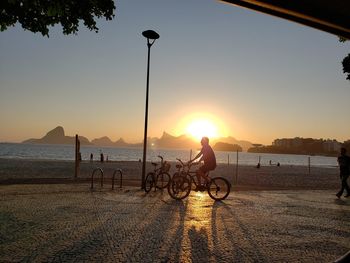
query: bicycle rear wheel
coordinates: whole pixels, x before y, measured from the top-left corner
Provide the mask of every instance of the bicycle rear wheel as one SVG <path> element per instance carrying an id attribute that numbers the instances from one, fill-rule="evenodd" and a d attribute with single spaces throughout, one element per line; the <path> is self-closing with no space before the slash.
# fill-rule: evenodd
<path id="1" fill-rule="evenodd" d="M 167 188 L 170 180 L 170 176 L 167 172 L 163 172 L 157 175 L 156 187 L 159 189 L 162 189 Z"/>
<path id="2" fill-rule="evenodd" d="M 224 200 L 229 195 L 231 186 L 230 184 L 225 178 L 221 177 L 214 177 L 216 178 L 212 178 L 208 186 L 208 193 L 211 198 L 215 200 Z"/>
<path id="3" fill-rule="evenodd" d="M 147 174 L 145 181 L 145 189 L 144 189 L 146 193 L 150 192 L 154 184 L 154 173 L 151 172 Z"/>
<path id="4" fill-rule="evenodd" d="M 191 190 L 191 181 L 187 178 L 183 176 L 178 175 L 174 175 L 172 179 L 168 185 L 168 192 L 170 196 L 174 199 L 179 200 L 186 198 L 189 194 Z"/>

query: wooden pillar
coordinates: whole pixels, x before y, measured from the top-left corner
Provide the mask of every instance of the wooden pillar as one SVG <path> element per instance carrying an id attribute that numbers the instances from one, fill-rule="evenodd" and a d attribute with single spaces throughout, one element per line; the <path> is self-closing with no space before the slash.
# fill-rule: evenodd
<path id="1" fill-rule="evenodd" d="M 238 182 L 238 159 L 239 153 L 238 155 L 238 151 L 237 149 L 236 162 L 236 185 Z"/>
<path id="2" fill-rule="evenodd" d="M 77 134 L 75 137 L 75 175 L 75 179 L 78 178 L 80 169 L 81 154 L 80 153 L 80 142 Z"/>

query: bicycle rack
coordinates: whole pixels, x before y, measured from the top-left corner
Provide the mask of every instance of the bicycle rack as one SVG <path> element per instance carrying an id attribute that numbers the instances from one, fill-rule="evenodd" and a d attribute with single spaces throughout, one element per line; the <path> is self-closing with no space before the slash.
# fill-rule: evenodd
<path id="1" fill-rule="evenodd" d="M 103 181 L 104 173 L 102 169 L 100 168 L 95 168 L 92 173 L 91 180 L 91 189 L 93 189 L 94 175 L 97 171 L 100 171 L 101 175 L 101 187 L 103 187 Z"/>
<path id="2" fill-rule="evenodd" d="M 103 187 L 104 173 L 102 168 L 97 167 L 97 168 L 94 169 L 91 176 L 91 189 L 93 189 L 94 180 L 94 176 L 96 172 L 100 172 L 101 176 L 101 183 L 100 181 L 101 187 Z M 112 190 L 114 190 L 115 179 L 115 175 L 116 176 L 118 172 L 120 176 L 120 184 L 119 188 L 123 188 L 122 187 L 123 174 L 121 169 L 115 169 L 113 174 L 112 177 Z"/>
<path id="3" fill-rule="evenodd" d="M 123 177 L 122 170 L 120 169 L 115 169 L 113 174 L 112 177 L 112 190 L 114 190 L 114 181 L 116 173 L 119 172 L 120 178 L 120 187 L 118 188 L 122 188 L 122 181 Z"/>

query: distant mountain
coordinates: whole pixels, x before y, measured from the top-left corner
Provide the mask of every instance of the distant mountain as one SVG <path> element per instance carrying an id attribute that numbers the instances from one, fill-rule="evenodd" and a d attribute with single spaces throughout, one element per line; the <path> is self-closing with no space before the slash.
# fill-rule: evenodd
<path id="1" fill-rule="evenodd" d="M 147 145 L 151 148 L 159 148 L 182 149 L 199 149 L 201 146 L 199 141 L 195 141 L 193 138 L 186 135 L 174 136 L 164 131 L 160 138 L 155 137 L 153 138 L 148 138 Z M 63 127 L 59 126 L 54 129 L 48 132 L 45 136 L 40 139 L 31 139 L 23 141 L 23 143 L 44 144 L 75 144 L 75 136 L 66 136 Z M 114 143 L 110 138 L 106 136 L 99 138 L 94 139 L 90 142 L 86 137 L 80 136 L 79 137 L 81 144 L 82 145 L 110 146 L 111 147 L 142 147 L 144 143 L 136 143 L 132 144 L 126 142 L 121 138 Z M 219 142 L 234 145 L 239 145 L 245 152 L 248 148 L 252 147 L 252 143 L 245 141 L 239 141 L 232 137 L 222 137 L 224 138 L 213 139 L 209 144 L 214 145 Z"/>
<path id="2" fill-rule="evenodd" d="M 95 139 L 91 141 L 92 144 L 98 146 L 118 147 L 122 148 L 123 147 L 142 147 L 143 144 L 141 143 L 137 143 L 133 144 L 125 142 L 124 139 L 121 138 L 115 142 L 112 141 L 109 137 L 105 136 L 98 139 Z"/>
<path id="3" fill-rule="evenodd" d="M 218 151 L 237 151 L 242 152 L 242 147 L 236 144 L 231 144 L 222 142 L 218 142 L 214 145 L 213 150 Z"/>
<path id="4" fill-rule="evenodd" d="M 97 139 L 94 139 L 90 142 L 94 145 L 101 146 L 112 146 L 114 144 L 110 139 L 109 137 L 105 136 Z"/>
<path id="5" fill-rule="evenodd" d="M 116 147 L 142 147 L 143 145 L 143 143 L 128 143 L 124 141 L 125 140 L 121 138 L 115 142 L 113 146 Z"/>
<path id="6" fill-rule="evenodd" d="M 223 137 L 215 139 L 210 143 L 213 144 L 220 142 L 231 144 L 236 144 L 243 148 L 242 149 L 243 151 L 247 151 L 248 149 L 252 147 L 252 143 L 248 141 L 242 140 L 238 140 L 233 137 L 229 136 L 227 137 Z"/>
<path id="7" fill-rule="evenodd" d="M 39 139 L 29 139 L 22 142 L 22 143 L 39 144 L 75 144 L 75 137 L 73 136 L 65 136 L 65 133 L 63 127 L 59 126 L 48 132 L 45 136 Z M 79 138 L 81 145 L 91 145 L 91 144 L 87 138 L 82 136 L 79 136 Z"/>
<path id="8" fill-rule="evenodd" d="M 149 143 L 151 147 L 160 148 L 174 148 L 178 149 L 187 148 L 196 148 L 200 147 L 200 143 L 196 142 L 191 138 L 185 135 L 181 135 L 177 137 L 169 134 L 163 131 L 163 135 L 159 139 L 157 138 L 153 138 L 149 139 Z"/>

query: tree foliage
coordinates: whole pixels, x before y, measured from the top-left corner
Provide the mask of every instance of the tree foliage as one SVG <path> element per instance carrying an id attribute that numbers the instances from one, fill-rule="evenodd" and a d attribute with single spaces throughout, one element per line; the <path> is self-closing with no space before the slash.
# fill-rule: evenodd
<path id="1" fill-rule="evenodd" d="M 343 73 L 347 74 L 347 78 L 346 79 L 350 81 L 350 54 L 349 54 L 343 59 L 342 63 L 343 67 Z M 343 37 L 339 37 L 339 41 L 341 42 L 345 42 L 349 40 Z"/>
<path id="2" fill-rule="evenodd" d="M 346 79 L 350 81 L 350 54 L 349 54 L 343 59 L 342 63 L 343 67 L 343 71 L 346 75 L 347 73 L 347 77 Z"/>
<path id="3" fill-rule="evenodd" d="M 96 25 L 95 17 L 99 18 L 103 17 L 107 20 L 113 19 L 115 7 L 113 0 L 0 0 L 0 30 L 3 31 L 9 27 L 14 26 L 17 22 L 20 23 L 25 30 L 29 30 L 35 33 L 39 32 L 44 36 L 49 36 L 49 26 L 53 26 L 56 24 L 61 24 L 63 28 L 63 33 L 68 35 L 72 33 L 76 34 L 78 30 L 80 20 L 82 20 L 85 26 L 89 29 L 98 32 L 98 29 Z"/>

